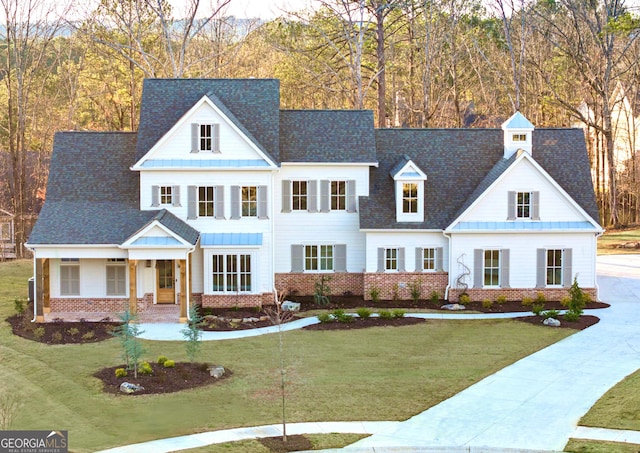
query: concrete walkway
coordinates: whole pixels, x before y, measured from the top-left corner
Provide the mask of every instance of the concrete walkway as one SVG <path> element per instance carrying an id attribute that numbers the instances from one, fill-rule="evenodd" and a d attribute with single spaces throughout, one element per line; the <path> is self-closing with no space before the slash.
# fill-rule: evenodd
<path id="1" fill-rule="evenodd" d="M 640 255 L 598 257 L 598 279 L 601 299 L 612 304 L 611 308 L 596 311 L 601 321 L 597 324 L 519 361 L 484 379 L 451 398 L 403 422 L 363 422 L 303 424 L 287 424 L 289 433 L 336 432 L 364 432 L 351 430 L 365 425 L 373 435 L 346 447 L 341 452 L 407 452 L 430 451 L 465 452 L 498 451 L 561 451 L 570 437 L 610 440 L 621 442 L 640 443 L 640 433 L 577 427 L 578 421 L 607 390 L 640 367 Z M 266 427 L 246 428 L 193 435 L 107 450 L 111 453 L 143 452 L 147 451 L 162 452 L 202 446 L 179 442 L 194 441 L 212 443 L 239 440 L 238 433 L 254 438 L 281 434 L 277 425 Z M 181 340 L 182 336 L 174 337 L 159 325 L 157 331 L 149 324 L 144 326 L 146 339 Z M 419 317 L 456 318 L 487 317 L 482 315 L 430 314 Z M 229 338 L 212 334 L 209 340 Z M 243 331 L 252 335 L 263 334 L 268 332 Z M 295 425 L 294 432 L 288 428 Z"/>

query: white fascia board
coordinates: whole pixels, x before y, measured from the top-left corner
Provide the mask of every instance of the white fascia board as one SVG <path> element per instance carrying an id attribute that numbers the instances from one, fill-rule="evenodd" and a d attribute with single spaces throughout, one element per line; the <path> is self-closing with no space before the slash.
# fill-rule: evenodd
<path id="1" fill-rule="evenodd" d="M 602 231 L 594 228 L 593 230 L 567 229 L 534 230 L 495 229 L 491 230 L 483 229 L 448 230 L 444 232 L 449 235 L 462 234 L 468 233 L 475 234 L 533 234 L 537 235 L 542 234 L 570 234 L 574 235 L 579 234 L 600 235 Z"/>
<path id="2" fill-rule="evenodd" d="M 436 233 L 440 234 L 445 230 L 439 229 L 359 229 L 360 232 L 367 233 L 386 233 L 384 234 L 393 233 L 418 233 L 422 234 L 427 233 Z"/>
<path id="3" fill-rule="evenodd" d="M 208 96 L 204 95 L 201 99 L 192 106 L 160 140 L 137 162 L 129 169 L 134 170 L 142 170 L 142 164 L 152 156 L 169 138 L 177 130 L 183 126 L 194 113 L 198 109 L 205 103 L 211 107 L 219 115 L 225 120 L 226 124 L 241 136 L 249 145 L 258 154 L 268 163 L 270 167 L 278 167 L 275 163 L 257 147 L 255 143 L 246 136 L 211 100 Z"/>
<path id="4" fill-rule="evenodd" d="M 207 167 L 164 167 L 162 168 L 129 168 L 133 171 L 156 172 L 170 172 L 174 173 L 177 171 L 184 172 L 211 171 L 213 170 L 217 172 L 234 171 L 234 172 L 243 171 L 256 171 L 271 172 L 278 171 L 279 167 L 213 167 L 215 168 Z"/>
<path id="5" fill-rule="evenodd" d="M 410 159 L 399 171 L 397 171 L 393 178 L 393 179 L 397 181 L 399 180 L 403 181 L 408 180 L 406 181 L 419 180 L 427 180 L 427 175 Z M 417 173 L 417 176 L 402 176 L 408 170 Z"/>
<path id="6" fill-rule="evenodd" d="M 127 239 L 123 244 L 119 245 L 120 248 L 128 249 L 131 248 L 150 248 L 150 246 L 137 246 L 133 245 L 133 242 L 140 238 L 145 236 L 146 233 L 155 227 L 157 227 L 164 231 L 167 235 L 179 241 L 182 245 L 178 246 L 166 246 L 166 248 L 192 248 L 193 246 L 178 235 L 159 222 L 158 220 L 154 220 L 148 224 L 140 230 L 139 230 Z M 154 248 L 158 248 L 156 245 Z M 164 246 L 161 248 L 165 248 Z"/>
<path id="7" fill-rule="evenodd" d="M 504 179 L 522 160 L 527 159 L 551 185 L 559 191 L 561 195 L 565 197 L 584 217 L 588 221 L 593 225 L 595 229 L 601 231 L 602 229 L 597 222 L 582 209 L 577 203 L 535 160 L 532 156 L 525 152 L 520 154 L 512 164 L 479 196 L 472 203 L 472 204 L 447 226 L 444 231 L 451 234 L 453 226 L 457 223 L 482 200 L 487 193 L 488 193 Z"/>
<path id="8" fill-rule="evenodd" d="M 359 167 L 363 166 L 378 167 L 380 163 L 376 162 L 365 162 L 361 163 L 351 162 L 342 163 L 328 162 L 282 162 L 281 165 L 282 167 L 293 166 L 326 166 L 347 167 L 351 167 L 355 166 Z"/>

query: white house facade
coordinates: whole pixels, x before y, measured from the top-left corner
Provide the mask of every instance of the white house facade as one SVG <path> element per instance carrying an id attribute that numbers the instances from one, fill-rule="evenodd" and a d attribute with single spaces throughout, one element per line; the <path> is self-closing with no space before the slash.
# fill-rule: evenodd
<path id="1" fill-rule="evenodd" d="M 563 298 L 575 277 L 582 288 L 596 295 L 595 269 L 596 239 L 601 232 L 582 131 L 567 129 L 536 129 L 518 112 L 499 129 L 374 129 L 371 111 L 280 110 L 278 80 L 156 79 L 145 81 L 139 130 L 135 133 L 60 132 L 56 135 L 46 202 L 28 243 L 34 254 L 37 317 L 47 312 L 142 312 L 157 304 L 178 304 L 183 321 L 193 303 L 208 306 L 258 306 L 273 303 L 276 294 L 311 295 L 319 281 L 326 283 L 332 294 L 409 298 L 416 285 L 425 299 L 435 292 L 452 301 L 465 293 L 478 300 L 503 296 L 513 300 L 543 292 L 551 299 Z"/>

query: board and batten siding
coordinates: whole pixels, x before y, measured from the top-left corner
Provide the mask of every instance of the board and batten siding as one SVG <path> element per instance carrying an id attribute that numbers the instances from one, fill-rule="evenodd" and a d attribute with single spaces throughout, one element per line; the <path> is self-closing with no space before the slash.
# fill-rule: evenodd
<path id="1" fill-rule="evenodd" d="M 594 233 L 514 234 L 489 233 L 487 234 L 452 234 L 451 267 L 449 278 L 450 285 L 455 286 L 457 277 L 461 272 L 456 260 L 461 259 L 470 272 L 465 282 L 472 288 L 476 279 L 474 272 L 474 261 L 476 250 L 509 250 L 509 288 L 535 288 L 537 284 L 537 271 L 538 249 L 571 249 L 571 266 L 572 278 L 577 275 L 579 286 L 586 288 L 595 288 L 595 278 L 593 258 L 596 254 Z"/>
<path id="2" fill-rule="evenodd" d="M 379 249 L 388 248 L 404 248 L 404 263 L 399 267 L 407 272 L 421 272 L 421 269 L 417 269 L 416 248 L 435 248 L 442 252 L 442 270 L 446 271 L 448 268 L 449 257 L 448 256 L 448 242 L 441 232 L 409 232 L 405 231 L 396 233 L 387 231 L 379 233 L 371 232 L 367 232 L 366 237 L 366 247 L 367 251 L 366 264 L 366 272 L 379 272 Z M 440 262 L 440 258 L 436 261 Z"/>
<path id="3" fill-rule="evenodd" d="M 461 220 L 465 222 L 472 221 L 504 222 L 509 218 L 509 192 L 538 192 L 539 216 L 539 221 L 582 221 L 587 220 L 564 195 L 535 169 L 529 161 L 522 160 L 494 187 L 488 192 L 484 194 L 477 205 L 467 212 Z"/>
<path id="4" fill-rule="evenodd" d="M 368 196 L 369 184 L 369 167 L 365 165 L 359 166 L 334 166 L 318 164 L 313 166 L 283 165 L 275 181 L 274 194 L 275 264 L 275 273 L 287 273 L 292 272 L 291 245 L 329 245 L 344 244 L 346 248 L 346 272 L 363 272 L 365 264 L 365 236 L 359 230 L 358 196 Z M 314 181 L 316 209 L 300 211 L 288 209 L 283 201 L 285 186 L 283 181 L 303 181 Z M 325 181 L 339 181 L 351 181 L 351 188 L 355 188 L 353 212 L 346 210 L 330 210 L 325 213 L 327 206 L 323 203 L 322 191 L 330 189 Z"/>
<path id="5" fill-rule="evenodd" d="M 172 135 L 167 136 L 161 147 L 154 152 L 152 159 L 187 159 L 204 160 L 257 159 L 261 158 L 252 146 L 219 115 L 209 105 L 202 105 L 198 110 L 176 129 Z M 192 153 L 192 124 L 219 124 L 219 131 L 220 135 L 219 142 L 220 152 L 208 152 Z"/>

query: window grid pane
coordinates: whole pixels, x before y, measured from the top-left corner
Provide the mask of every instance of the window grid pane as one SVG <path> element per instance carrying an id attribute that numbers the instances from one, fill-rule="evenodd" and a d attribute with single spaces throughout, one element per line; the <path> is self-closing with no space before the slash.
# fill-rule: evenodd
<path id="1" fill-rule="evenodd" d="M 251 291 L 251 266 L 250 255 L 239 255 L 240 265 L 240 291 Z"/>
<path id="2" fill-rule="evenodd" d="M 161 186 L 160 189 L 160 203 L 163 204 L 172 204 L 172 186 Z"/>
<path id="3" fill-rule="evenodd" d="M 403 183 L 403 213 L 417 213 L 418 209 L 417 196 L 418 188 L 416 183 Z"/>
<path id="4" fill-rule="evenodd" d="M 333 270 L 333 245 L 324 245 L 320 247 L 320 270 L 328 271 L 329 270 Z"/>
<path id="5" fill-rule="evenodd" d="M 517 218 L 530 218 L 531 208 L 531 192 L 517 192 L 516 209 L 516 214 Z"/>
<path id="6" fill-rule="evenodd" d="M 60 294 L 64 296 L 75 295 L 75 296 L 80 295 L 79 282 L 79 270 L 80 272 L 79 264 L 68 264 L 62 263 L 60 269 Z"/>
<path id="7" fill-rule="evenodd" d="M 107 296 L 121 296 L 126 295 L 126 267 L 122 264 L 108 264 L 106 268 L 107 286 Z"/>
<path id="8" fill-rule="evenodd" d="M 435 249 L 433 248 L 427 248 L 423 249 L 423 270 L 435 270 Z"/>
<path id="9" fill-rule="evenodd" d="M 213 255 L 212 260 L 212 291 L 224 291 L 224 255 Z"/>
<path id="10" fill-rule="evenodd" d="M 210 217 L 214 216 L 214 205 L 215 207 L 214 198 L 214 186 L 209 186 L 205 187 L 198 187 L 198 215 L 201 217 Z"/>
<path id="11" fill-rule="evenodd" d="M 211 124 L 204 124 L 200 126 L 200 151 L 212 151 L 212 128 Z"/>
<path id="12" fill-rule="evenodd" d="M 562 285 L 563 281 L 562 276 L 562 250 L 558 249 L 553 250 L 547 250 L 547 274 L 546 285 Z"/>
<path id="13" fill-rule="evenodd" d="M 331 181 L 331 210 L 346 210 L 346 181 Z"/>
<path id="14" fill-rule="evenodd" d="M 389 248 L 385 250 L 385 270 L 398 270 L 398 264 L 397 260 L 398 254 L 398 248 Z"/>
<path id="15" fill-rule="evenodd" d="M 307 210 L 307 181 L 293 181 L 292 186 L 292 210 Z"/>
<path id="16" fill-rule="evenodd" d="M 257 186 L 243 186 L 242 189 L 242 217 L 257 216 Z"/>
<path id="17" fill-rule="evenodd" d="M 484 286 L 499 286 L 500 264 L 500 250 L 485 250 L 484 255 Z"/>
<path id="18" fill-rule="evenodd" d="M 310 270 L 318 270 L 318 247 L 314 245 L 306 245 L 305 248 L 305 270 L 309 271 Z"/>

